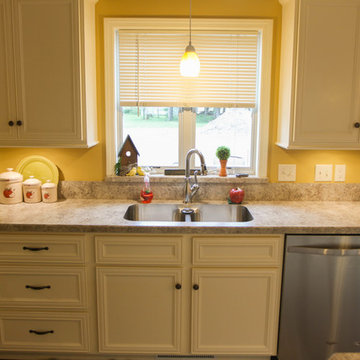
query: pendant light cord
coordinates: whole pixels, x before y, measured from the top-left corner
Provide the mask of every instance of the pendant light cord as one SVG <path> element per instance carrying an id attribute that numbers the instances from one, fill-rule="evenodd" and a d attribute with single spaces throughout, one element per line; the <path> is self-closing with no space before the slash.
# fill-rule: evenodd
<path id="1" fill-rule="evenodd" d="M 192 4 L 192 0 L 190 0 L 190 9 L 189 24 L 189 28 L 190 32 L 189 36 L 190 35 L 189 43 L 191 46 L 191 22 L 192 18 L 191 14 Z"/>

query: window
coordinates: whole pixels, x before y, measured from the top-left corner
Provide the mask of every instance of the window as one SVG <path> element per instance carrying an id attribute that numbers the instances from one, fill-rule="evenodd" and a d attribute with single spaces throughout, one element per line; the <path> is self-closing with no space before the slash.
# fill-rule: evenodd
<path id="1" fill-rule="evenodd" d="M 208 167 L 218 166 L 215 151 L 219 145 L 230 146 L 232 156 L 227 164 L 240 171 L 259 176 L 266 176 L 269 111 L 272 20 L 206 20 L 194 19 L 192 40 L 201 61 L 201 70 L 199 78 L 191 79 L 182 78 L 179 73 L 179 63 L 188 40 L 188 21 L 176 19 L 127 19 L 105 19 L 105 66 L 106 88 L 107 175 L 111 175 L 118 151 L 127 135 L 131 136 L 140 154 L 139 164 L 164 168 L 184 168 L 185 153 L 191 148 L 196 147 L 204 154 Z"/>

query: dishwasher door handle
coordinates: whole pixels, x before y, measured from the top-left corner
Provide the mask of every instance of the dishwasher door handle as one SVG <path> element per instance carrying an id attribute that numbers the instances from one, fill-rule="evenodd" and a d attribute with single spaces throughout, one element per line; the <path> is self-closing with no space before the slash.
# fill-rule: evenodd
<path id="1" fill-rule="evenodd" d="M 337 256 L 360 256 L 360 248 L 340 248 L 322 247 L 300 246 L 291 246 L 287 248 L 287 252 L 291 253 L 295 253 L 313 255 Z"/>

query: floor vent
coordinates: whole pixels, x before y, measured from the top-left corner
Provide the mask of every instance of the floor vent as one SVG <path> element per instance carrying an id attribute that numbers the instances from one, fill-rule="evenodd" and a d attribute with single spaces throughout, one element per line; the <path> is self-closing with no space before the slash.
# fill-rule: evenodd
<path id="1" fill-rule="evenodd" d="M 215 356 L 213 355 L 158 355 L 157 358 L 160 359 L 215 359 Z"/>

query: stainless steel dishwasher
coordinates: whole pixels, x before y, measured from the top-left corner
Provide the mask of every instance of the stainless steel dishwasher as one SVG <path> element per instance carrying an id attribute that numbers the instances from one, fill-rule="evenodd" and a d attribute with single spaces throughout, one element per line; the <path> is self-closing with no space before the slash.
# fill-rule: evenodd
<path id="1" fill-rule="evenodd" d="M 294 235 L 286 237 L 286 243 L 282 295 L 281 303 L 278 356 L 278 360 L 327 360 L 334 352 L 360 352 L 360 236 L 302 236 Z"/>

